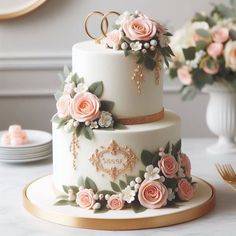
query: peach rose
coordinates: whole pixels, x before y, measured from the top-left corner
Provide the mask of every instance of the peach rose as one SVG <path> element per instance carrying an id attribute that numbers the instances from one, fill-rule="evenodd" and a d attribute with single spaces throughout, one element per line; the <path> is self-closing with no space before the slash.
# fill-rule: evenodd
<path id="1" fill-rule="evenodd" d="M 188 67 L 187 66 L 183 66 L 181 67 L 177 70 L 177 74 L 180 81 L 183 85 L 190 85 L 192 82 L 191 74 Z"/>
<path id="2" fill-rule="evenodd" d="M 194 190 L 191 184 L 187 179 L 182 178 L 182 179 L 178 181 L 178 191 L 177 193 L 180 199 L 184 201 L 188 201 L 192 198 L 194 194 Z"/>
<path id="3" fill-rule="evenodd" d="M 218 64 L 211 68 L 208 67 L 206 63 L 203 68 L 203 71 L 208 74 L 213 75 L 218 73 L 219 69 L 219 65 Z"/>
<path id="4" fill-rule="evenodd" d="M 91 121 L 95 120 L 99 116 L 99 112 L 100 102 L 97 96 L 89 92 L 84 92 L 86 93 L 76 94 L 71 103 L 70 109 L 71 117 L 80 122 Z"/>
<path id="5" fill-rule="evenodd" d="M 70 115 L 70 109 L 71 101 L 71 97 L 68 95 L 65 95 L 61 96 L 58 100 L 56 104 L 58 117 L 60 118 L 64 118 Z"/>
<path id="6" fill-rule="evenodd" d="M 173 155 L 167 154 L 163 156 L 162 156 L 161 160 L 158 163 L 158 165 L 160 169 L 164 175 L 165 177 L 170 178 L 174 178 L 176 174 L 177 173 L 179 168 L 178 164 L 176 160 Z"/>
<path id="7" fill-rule="evenodd" d="M 219 43 L 212 43 L 208 46 L 207 51 L 207 52 L 211 57 L 216 58 L 222 54 L 223 50 L 223 44 Z"/>
<path id="8" fill-rule="evenodd" d="M 226 67 L 231 69 L 232 71 L 236 71 L 236 41 L 231 41 L 227 42 L 227 43 L 225 47 L 224 55 L 225 61 L 225 65 Z"/>
<path id="9" fill-rule="evenodd" d="M 116 195 L 113 195 L 108 199 L 107 204 L 110 209 L 115 210 L 120 210 L 122 209 L 124 205 L 124 201 L 122 199 L 119 195 L 115 194 Z"/>
<path id="10" fill-rule="evenodd" d="M 212 33 L 211 31 L 213 41 L 218 43 L 222 43 L 226 42 L 229 38 L 229 30 L 227 28 L 221 27 L 215 26 L 217 27 L 213 27 L 212 29 Z"/>
<path id="11" fill-rule="evenodd" d="M 107 35 L 105 39 L 106 42 L 109 47 L 114 48 L 116 49 L 120 43 L 121 39 L 121 31 L 116 29 L 108 33 L 107 34 Z"/>
<path id="12" fill-rule="evenodd" d="M 168 195 L 168 191 L 165 185 L 158 181 L 154 181 L 146 180 L 141 183 L 138 194 L 138 199 L 141 205 L 147 208 L 152 209 L 160 208 L 166 205 L 167 203 Z"/>
<path id="13" fill-rule="evenodd" d="M 155 22 L 154 22 L 147 18 L 141 16 L 127 21 L 122 25 L 124 31 L 127 37 L 132 40 L 138 40 L 147 41 L 153 38 L 155 35 L 157 31 Z"/>
<path id="14" fill-rule="evenodd" d="M 180 165 L 184 167 L 185 173 L 186 176 L 189 177 L 191 176 L 191 163 L 187 155 L 183 153 L 181 153 L 180 158 Z"/>
<path id="15" fill-rule="evenodd" d="M 93 206 L 95 202 L 94 198 L 94 194 L 92 190 L 90 189 L 85 189 L 81 190 L 77 193 L 76 198 L 76 203 L 82 208 L 87 209 L 91 209 Z"/>

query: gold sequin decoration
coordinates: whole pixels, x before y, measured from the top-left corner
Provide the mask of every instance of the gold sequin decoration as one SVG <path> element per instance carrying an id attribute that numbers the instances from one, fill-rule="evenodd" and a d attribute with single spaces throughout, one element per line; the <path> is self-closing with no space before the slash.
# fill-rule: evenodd
<path id="1" fill-rule="evenodd" d="M 155 81 L 156 85 L 159 85 L 160 81 L 160 79 L 162 68 L 163 62 L 163 58 L 160 52 L 158 51 L 157 50 L 156 56 L 156 60 L 155 75 Z"/>
<path id="2" fill-rule="evenodd" d="M 141 87 L 144 81 L 143 66 L 140 64 L 138 64 L 134 71 L 134 73 L 132 77 L 132 80 L 136 83 L 138 91 L 139 96 L 141 93 Z"/>
<path id="3" fill-rule="evenodd" d="M 75 131 L 74 133 L 73 131 L 72 138 L 70 145 L 70 151 L 73 157 L 73 169 L 76 170 L 77 168 L 77 157 L 79 145 L 78 142 L 78 138 Z"/>

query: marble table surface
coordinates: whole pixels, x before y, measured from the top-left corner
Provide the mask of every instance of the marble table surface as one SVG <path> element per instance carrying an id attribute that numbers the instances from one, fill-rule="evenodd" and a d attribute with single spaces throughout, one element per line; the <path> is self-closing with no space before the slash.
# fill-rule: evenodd
<path id="1" fill-rule="evenodd" d="M 112 232 L 113 236 L 117 235 L 136 236 L 154 235 L 171 236 L 175 235 L 188 236 L 194 236 L 198 235 L 203 236 L 232 235 L 236 235 L 236 192 L 223 182 L 219 176 L 214 166 L 215 162 L 224 163 L 231 163 L 236 169 L 236 154 L 232 155 L 224 155 L 214 156 L 207 154 L 205 148 L 217 140 L 212 139 L 183 139 L 183 151 L 187 153 L 191 158 L 193 168 L 192 169 L 192 174 L 203 178 L 212 184 L 216 190 L 216 206 L 214 210 L 201 218 L 190 222 L 168 227 L 144 230 L 122 231 L 118 231 Z M 102 231 L 73 228 L 50 223 L 37 218 L 29 214 L 22 206 L 22 190 L 27 183 L 36 178 L 47 174 L 52 173 L 52 165 L 51 160 L 46 160 L 35 163 L 21 164 L 6 164 L 0 163 L 0 234 L 10 236 L 42 236 L 55 235 L 59 236 L 82 235 L 97 235 L 101 236 L 105 235 L 110 236 L 111 231 Z"/>

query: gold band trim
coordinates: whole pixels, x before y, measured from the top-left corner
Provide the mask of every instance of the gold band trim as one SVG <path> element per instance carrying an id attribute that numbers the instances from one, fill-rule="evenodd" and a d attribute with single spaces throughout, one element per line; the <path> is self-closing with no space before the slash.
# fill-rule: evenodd
<path id="1" fill-rule="evenodd" d="M 145 116 L 141 116 L 126 118 L 119 118 L 117 119 L 118 123 L 120 123 L 126 125 L 130 125 L 141 124 L 153 122 L 158 121 L 164 118 L 164 107 L 160 112 Z"/>
<path id="2" fill-rule="evenodd" d="M 28 199 L 27 194 L 27 190 L 29 186 L 33 181 L 26 186 L 23 191 L 23 204 L 25 209 L 33 215 L 40 218 L 54 223 L 75 227 L 92 229 L 109 230 L 123 230 L 151 228 L 167 226 L 173 225 L 186 222 L 200 217 L 206 214 L 214 208 L 215 204 L 215 191 L 212 185 L 200 178 L 196 178 L 196 179 L 206 183 L 210 187 L 212 191 L 212 195 L 207 201 L 202 204 L 191 209 L 176 213 L 172 213 L 168 215 L 165 215 L 153 217 L 148 217 L 132 219 L 103 219 L 93 218 L 79 217 L 65 216 L 60 213 L 56 211 L 51 211 L 43 209 L 32 202 Z"/>

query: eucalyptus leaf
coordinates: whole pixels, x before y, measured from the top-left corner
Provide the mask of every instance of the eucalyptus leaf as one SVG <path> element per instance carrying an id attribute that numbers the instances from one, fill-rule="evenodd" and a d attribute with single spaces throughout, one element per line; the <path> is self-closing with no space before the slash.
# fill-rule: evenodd
<path id="1" fill-rule="evenodd" d="M 119 185 L 121 189 L 125 189 L 127 185 L 126 184 L 123 180 L 119 180 Z"/>
<path id="2" fill-rule="evenodd" d="M 78 138 L 81 134 L 84 127 L 84 124 L 79 124 L 76 128 L 76 135 Z"/>
<path id="3" fill-rule="evenodd" d="M 72 189 L 74 191 L 72 192 L 76 194 L 78 191 L 79 193 L 79 190 L 77 186 L 69 186 L 68 190 L 69 189 Z"/>
<path id="4" fill-rule="evenodd" d="M 69 205 L 69 201 L 64 199 L 62 199 L 54 203 L 55 206 L 62 206 Z"/>
<path id="5" fill-rule="evenodd" d="M 62 185 L 62 187 L 65 193 L 69 193 L 68 192 L 69 187 L 65 185 Z"/>
<path id="6" fill-rule="evenodd" d="M 176 78 L 177 76 L 177 68 L 170 68 L 169 70 L 169 74 L 171 78 Z"/>
<path id="7" fill-rule="evenodd" d="M 139 172 L 139 176 L 142 180 L 144 177 L 145 171 L 141 170 Z"/>
<path id="8" fill-rule="evenodd" d="M 114 102 L 113 101 L 103 100 L 102 99 L 101 104 L 100 110 L 105 111 L 109 111 L 109 112 L 113 109 L 114 105 Z"/>
<path id="9" fill-rule="evenodd" d="M 196 29 L 196 33 L 200 36 L 205 39 L 210 39 L 211 37 L 210 33 L 206 30 L 204 29 Z"/>
<path id="10" fill-rule="evenodd" d="M 62 118 L 59 118 L 57 114 L 54 114 L 51 120 L 52 122 L 56 123 L 60 123 L 61 119 Z"/>
<path id="11" fill-rule="evenodd" d="M 144 64 L 147 69 L 152 70 L 156 67 L 156 61 L 151 57 L 147 55 L 148 56 L 145 56 L 144 60 Z"/>
<path id="12" fill-rule="evenodd" d="M 96 193 L 99 194 L 103 194 L 105 197 L 106 194 L 110 195 L 114 195 L 116 193 L 113 191 L 107 190 L 103 190 Z"/>
<path id="13" fill-rule="evenodd" d="M 85 184 L 84 178 L 81 176 L 78 178 L 77 184 L 79 187 L 82 186 L 86 185 Z"/>
<path id="14" fill-rule="evenodd" d="M 198 40 L 196 43 L 196 49 L 197 51 L 204 50 L 206 49 L 208 45 L 207 44 L 206 42 L 202 40 Z"/>
<path id="15" fill-rule="evenodd" d="M 89 86 L 89 92 L 90 92 L 97 96 L 97 97 L 101 97 L 103 93 L 103 88 L 104 90 L 103 86 L 103 82 L 101 81 L 97 81 L 99 82 L 96 82 Z"/>
<path id="16" fill-rule="evenodd" d="M 117 192 L 121 192 L 121 190 L 118 184 L 114 183 L 115 182 L 110 182 L 111 186 L 113 190 L 113 191 Z"/>
<path id="17" fill-rule="evenodd" d="M 184 101 L 191 100 L 195 97 L 197 93 L 197 89 L 192 85 L 191 86 L 187 86 L 183 87 L 182 91 L 181 89 L 182 96 L 182 100 Z"/>
<path id="18" fill-rule="evenodd" d="M 143 212 L 148 208 L 146 208 L 140 204 L 137 198 L 132 202 L 131 203 L 131 207 L 135 213 L 139 213 Z"/>
<path id="19" fill-rule="evenodd" d="M 194 47 L 190 47 L 188 48 L 184 48 L 183 51 L 184 56 L 186 60 L 193 60 L 195 58 L 196 48 Z"/>
<path id="20" fill-rule="evenodd" d="M 164 153 L 168 153 L 166 154 L 170 153 L 170 142 L 168 142 L 164 150 Z"/>
<path id="21" fill-rule="evenodd" d="M 127 175 L 126 177 L 127 185 L 129 185 L 131 181 L 134 181 L 136 177 L 135 176 L 131 176 Z"/>
<path id="22" fill-rule="evenodd" d="M 91 188 L 94 192 L 95 194 L 98 190 L 98 189 L 95 182 L 91 179 L 88 177 L 86 177 L 85 182 L 85 188 L 90 189 Z"/>
<path id="23" fill-rule="evenodd" d="M 63 72 L 66 78 L 70 73 L 72 71 L 70 69 L 67 65 L 65 65 L 63 71 Z"/>
<path id="24" fill-rule="evenodd" d="M 95 136 L 94 135 L 93 131 L 90 127 L 84 126 L 81 132 L 83 132 L 83 133 L 85 137 L 86 138 L 90 140 L 93 140 L 91 139 Z"/>
<path id="25" fill-rule="evenodd" d="M 152 165 L 153 157 L 154 156 L 151 152 L 147 150 L 143 150 L 141 154 L 141 158 L 142 162 L 145 166 Z"/>

